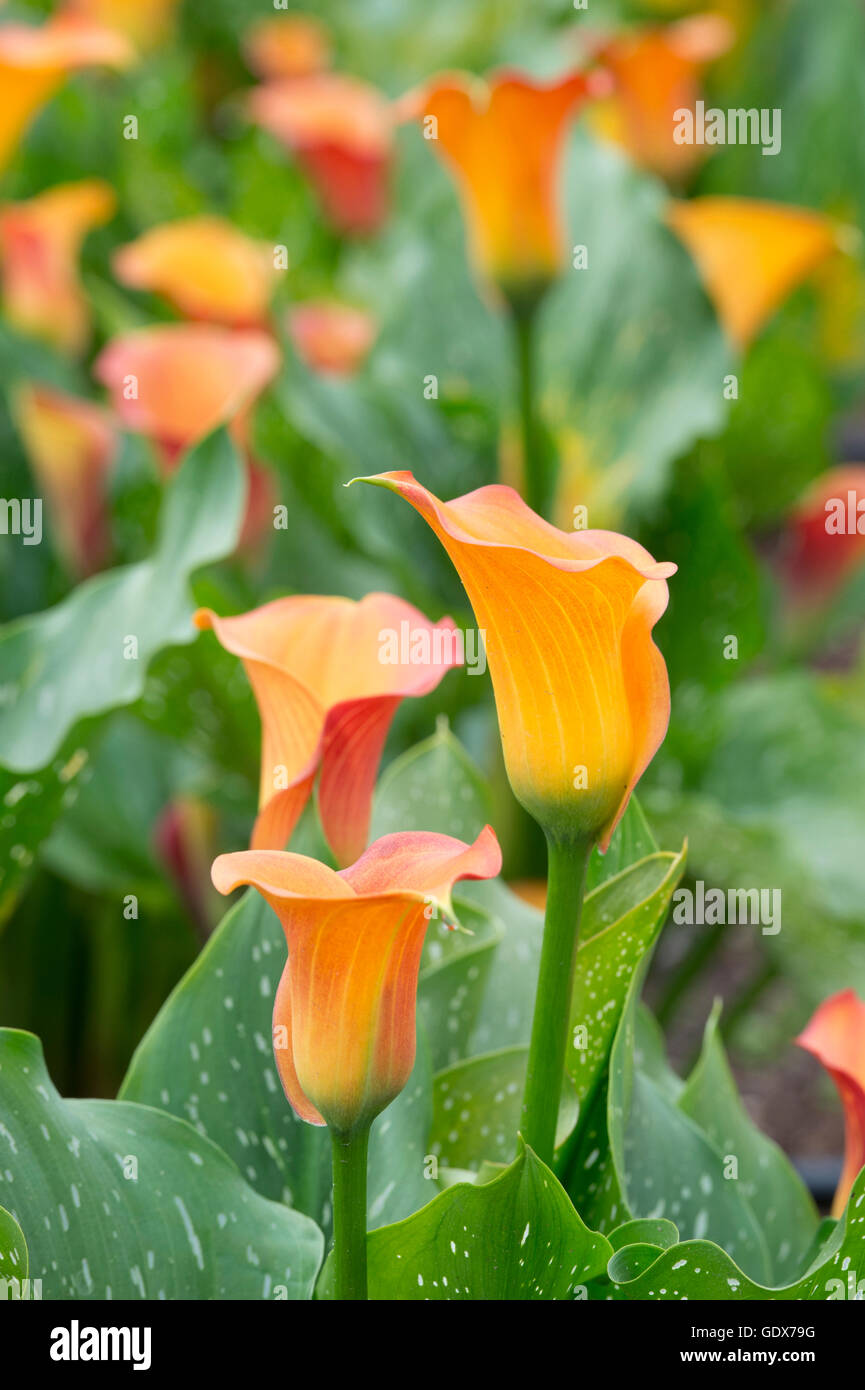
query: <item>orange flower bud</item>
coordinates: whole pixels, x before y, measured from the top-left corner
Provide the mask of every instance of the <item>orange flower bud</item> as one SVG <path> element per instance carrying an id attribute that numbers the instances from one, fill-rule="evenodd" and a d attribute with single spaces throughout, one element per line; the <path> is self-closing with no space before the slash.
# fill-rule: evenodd
<path id="1" fill-rule="evenodd" d="M 221 893 L 229 893 L 242 884 L 254 885 L 277 914 L 287 937 L 288 960 L 277 991 L 273 1015 L 275 1059 L 287 1097 L 298 1116 L 312 1124 L 327 1124 L 344 1135 L 365 1127 L 399 1094 L 409 1078 L 415 1058 L 416 988 L 423 942 L 429 920 L 439 903 L 448 912 L 451 887 L 458 879 L 495 877 L 502 858 L 494 832 L 488 825 L 471 846 L 449 836 L 419 833 L 392 834 L 375 842 L 352 866 L 337 873 L 315 860 L 289 853 L 250 851 L 219 856 L 213 866 L 213 881 Z"/>
<path id="2" fill-rule="evenodd" d="M 829 998 L 819 1007 L 806 1027 L 795 1042 L 818 1058 L 833 1079 L 840 1095 L 845 1117 L 845 1158 L 842 1174 L 833 1202 L 832 1215 L 839 1218 L 843 1213 L 853 1184 L 865 1163 L 865 1005 L 851 988 Z"/>
<path id="3" fill-rule="evenodd" d="M 383 223 L 387 209 L 387 179 L 393 141 L 392 118 L 387 101 L 375 88 L 359 80 L 338 74 L 324 73 L 297 80 L 269 82 L 253 90 L 248 102 L 253 120 L 269 131 L 295 156 L 315 188 L 327 217 L 337 231 L 350 235 L 372 234 Z"/>
<path id="4" fill-rule="evenodd" d="M 223 218 L 204 215 L 156 226 L 116 252 L 113 264 L 116 277 L 126 286 L 163 295 L 185 317 L 239 327 L 254 327 L 266 322 L 268 305 L 277 281 L 273 245 L 252 240 Z"/>
<path id="5" fill-rule="evenodd" d="M 327 301 L 308 301 L 292 306 L 288 316 L 288 325 L 293 344 L 303 362 L 315 371 L 337 375 L 350 375 L 362 365 L 371 348 L 376 336 L 376 322 L 372 315 L 360 309 Z"/>
<path id="6" fill-rule="evenodd" d="M 117 204 L 111 187 L 98 179 L 57 186 L 27 201 L 5 204 L 0 210 L 0 248 L 4 313 L 9 322 L 24 333 L 43 339 L 68 352 L 77 354 L 86 347 L 90 332 L 90 308 L 79 281 L 78 260 L 81 246 L 89 230 L 110 220 Z"/>
<path id="7" fill-rule="evenodd" d="M 280 352 L 272 338 L 259 331 L 233 331 L 210 325 L 171 324 L 136 331 L 111 340 L 93 365 L 96 378 L 110 390 L 116 412 L 124 426 L 155 441 L 167 469 L 174 465 L 181 454 L 220 424 L 234 421 L 233 433 L 243 441 L 246 411 L 278 372 Z"/>
<path id="8" fill-rule="evenodd" d="M 37 27 L 12 22 L 0 28 L 0 170 L 7 165 L 23 135 L 38 111 L 57 91 L 68 74 L 78 69 L 91 66 L 123 67 L 133 61 L 134 51 L 117 32 L 62 14 Z"/>
<path id="9" fill-rule="evenodd" d="M 305 77 L 325 70 L 329 65 L 331 56 L 330 41 L 325 26 L 311 15 L 301 14 L 287 14 L 257 21 L 247 32 L 244 38 L 244 49 L 249 67 L 262 79 L 287 79 Z"/>
<path id="10" fill-rule="evenodd" d="M 59 550 L 76 577 L 84 577 L 98 570 L 108 559 L 110 544 L 107 498 L 108 476 L 116 454 L 117 440 L 105 411 L 91 401 L 75 398 L 46 386 L 29 383 L 18 387 L 12 401 L 13 416 L 34 474 L 47 499 L 52 530 Z"/>
<path id="11" fill-rule="evenodd" d="M 746 348 L 784 301 L 821 263 L 842 247 L 842 231 L 828 217 L 808 209 L 728 196 L 709 196 L 670 204 L 667 221 L 691 254 L 724 328 L 736 346 Z"/>
<path id="12" fill-rule="evenodd" d="M 403 98 L 396 109 L 400 118 L 420 120 L 430 143 L 451 169 L 461 195 L 475 263 L 482 275 L 498 284 L 507 296 L 537 293 L 560 273 L 564 252 L 564 229 L 559 209 L 557 187 L 559 158 L 567 126 L 602 75 L 575 74 L 546 85 L 520 74 L 506 71 L 484 81 L 462 73 L 443 74 Z"/>
<path id="13" fill-rule="evenodd" d="M 727 51 L 735 38 L 731 24 L 718 14 L 700 14 L 666 26 L 645 28 L 621 34 L 595 47 L 595 52 L 613 78 L 614 89 L 609 98 L 591 109 L 588 120 L 602 135 L 625 148 L 634 161 L 668 179 L 686 174 L 710 151 L 704 144 L 677 144 L 674 140 L 674 112 L 683 108 L 692 109 L 700 94 L 700 78 L 704 68 Z"/>
<path id="14" fill-rule="evenodd" d="M 651 639 L 651 630 L 668 605 L 667 580 L 676 566 L 656 563 L 638 543 L 612 532 L 597 530 L 564 533 L 535 514 L 510 487 L 488 486 L 444 504 L 406 472 L 392 472 L 365 479 L 397 491 L 424 517 L 447 551 L 460 576 L 485 639 L 507 771 L 516 796 L 552 839 L 563 842 L 596 838 L 605 850 L 633 789 L 665 736 L 670 712 L 669 684 L 664 660 Z"/>
<path id="15" fill-rule="evenodd" d="M 259 812 L 251 841 L 252 849 L 283 849 L 319 777 L 318 808 L 324 834 L 339 863 L 350 863 L 366 846 L 373 787 L 387 732 L 401 698 L 429 693 L 461 658 L 450 618 L 433 625 L 408 602 L 379 592 L 356 603 L 343 597 L 295 596 L 280 599 L 240 616 L 223 618 L 204 608 L 194 616 L 200 629 L 212 628 L 224 648 L 242 659 L 258 704 L 263 728 Z"/>

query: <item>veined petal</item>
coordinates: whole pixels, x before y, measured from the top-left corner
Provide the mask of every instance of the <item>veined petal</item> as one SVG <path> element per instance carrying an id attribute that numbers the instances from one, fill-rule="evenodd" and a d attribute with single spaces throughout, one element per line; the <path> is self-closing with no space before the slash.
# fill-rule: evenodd
<path id="1" fill-rule="evenodd" d="M 277 278 L 272 245 L 252 240 L 223 218 L 205 215 L 158 225 L 117 251 L 113 263 L 116 276 L 125 285 L 165 296 L 184 316 L 239 327 L 251 327 L 264 323 Z"/>
<path id="2" fill-rule="evenodd" d="M 841 1098 L 845 1120 L 845 1159 L 842 1174 L 832 1207 L 832 1215 L 838 1218 L 842 1215 L 854 1182 L 865 1163 L 865 1005 L 851 988 L 828 998 L 817 1010 L 796 1042 L 817 1057 L 832 1077 Z"/>
<path id="3" fill-rule="evenodd" d="M 669 717 L 669 691 L 665 666 L 651 639 L 651 629 L 667 604 L 666 579 L 676 567 L 656 563 L 638 543 L 607 531 L 563 533 L 534 514 L 510 488 L 488 487 L 444 504 L 404 472 L 366 479 L 400 492 L 424 516 L 445 547 L 459 573 L 485 640 L 507 769 L 515 794 L 546 830 L 557 837 L 591 834 L 605 847 L 635 785 L 662 740 Z"/>
<path id="4" fill-rule="evenodd" d="M 692 255 L 707 291 L 730 338 L 740 349 L 747 346 L 790 294 L 827 258 L 843 247 L 841 231 L 829 217 L 809 209 L 736 197 L 710 196 L 669 204 L 667 220 Z"/>
<path id="5" fill-rule="evenodd" d="M 286 935 L 289 959 L 279 987 L 273 1015 L 276 1062 L 289 1100 L 301 1117 L 314 1124 L 324 1121 L 344 1134 L 368 1124 L 403 1088 L 414 1064 L 416 994 L 422 944 L 428 923 L 427 897 L 461 877 L 488 877 L 495 873 L 501 861 L 494 835 L 488 826 L 472 847 L 444 835 L 393 835 L 373 846 L 358 864 L 339 874 L 304 856 L 272 852 L 246 852 L 222 856 L 213 863 L 213 881 L 222 893 L 231 892 L 242 883 L 254 884 L 277 913 Z"/>
<path id="6" fill-rule="evenodd" d="M 501 851 L 492 827 L 487 825 L 471 846 L 453 837 L 427 832 L 394 833 L 380 838 L 364 852 L 351 867 L 340 871 L 340 876 L 359 894 L 381 893 L 397 882 L 405 890 L 419 893 L 440 903 L 450 912 L 450 895 L 455 882 L 464 879 L 494 878 L 501 870 Z"/>
<path id="7" fill-rule="evenodd" d="M 344 598 L 301 595 L 280 599 L 237 617 L 222 618 L 203 609 L 194 618 L 200 628 L 212 627 L 224 647 L 243 661 L 261 713 L 263 732 L 259 814 L 252 843 L 258 848 L 281 848 L 297 821 L 320 768 L 319 807 L 323 831 L 340 864 L 350 863 L 365 846 L 375 778 L 389 725 L 401 698 L 428 693 L 462 656 L 451 619 L 433 624 L 410 605 L 390 594 L 371 594 L 356 603 Z"/>

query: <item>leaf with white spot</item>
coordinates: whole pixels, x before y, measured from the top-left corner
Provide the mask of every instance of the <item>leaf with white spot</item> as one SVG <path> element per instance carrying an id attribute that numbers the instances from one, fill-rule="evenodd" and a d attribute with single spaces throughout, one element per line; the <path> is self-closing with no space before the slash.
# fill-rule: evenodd
<path id="1" fill-rule="evenodd" d="M 61 1099 L 49 1079 L 38 1038 L 22 1032 L 0 1029 L 0 1192 L 11 1214 L 27 1232 L 31 1279 L 40 1279 L 45 1299 L 309 1299 L 323 1253 L 323 1234 L 308 1217 L 260 1197 L 244 1181 L 232 1160 L 186 1123 L 160 1111 L 127 1102 Z"/>
<path id="2" fill-rule="evenodd" d="M 25 1238 L 20 1226 L 13 1216 L 4 1208 L 0 1207 L 0 1286 L 5 1281 L 22 1281 L 28 1277 L 28 1252 Z"/>
<path id="3" fill-rule="evenodd" d="M 375 792 L 370 835 L 371 841 L 390 833 L 412 830 L 447 834 L 471 843 L 492 818 L 492 805 L 489 791 L 480 773 L 443 719 L 432 736 L 408 750 L 387 767 Z"/>
<path id="4" fill-rule="evenodd" d="M 483 1056 L 471 1058 L 439 1073 L 434 1079 L 433 1101 L 434 1107 L 430 1150 L 444 1166 L 477 1172 L 484 1161 L 510 1163 L 516 1152 L 528 1055 L 528 1047 L 514 1047 Z M 557 1127 L 561 1140 L 568 1136 L 576 1121 L 578 1106 L 572 1083 L 565 1077 Z"/>
<path id="5" fill-rule="evenodd" d="M 439 1195 L 421 1211 L 402 1222 L 371 1233 L 368 1238 L 369 1290 L 371 1299 L 409 1301 L 482 1300 L 572 1300 L 585 1297 L 588 1284 L 602 1275 L 613 1250 L 605 1238 L 586 1228 L 554 1174 L 522 1143 L 516 1160 L 498 1176 L 478 1184 L 458 1183 Z"/>
<path id="6" fill-rule="evenodd" d="M 625 1279 L 626 1264 L 619 1259 L 626 1251 L 618 1252 L 611 1262 L 608 1271 L 613 1283 L 598 1290 L 598 1296 L 624 1300 L 761 1301 L 862 1301 L 865 1296 L 865 1176 L 864 1169 L 853 1187 L 846 1211 L 803 1276 L 785 1287 L 773 1287 L 750 1280 L 723 1249 L 707 1241 L 688 1241 L 670 1248 L 631 1278 Z"/>
<path id="7" fill-rule="evenodd" d="M 701 1055 L 679 1099 L 679 1108 L 696 1122 L 726 1161 L 735 1160 L 738 1183 L 749 1202 L 764 1235 L 769 1254 L 771 1283 L 783 1285 L 800 1275 L 818 1226 L 818 1214 L 809 1193 L 783 1152 L 753 1124 L 741 1101 L 718 1032 L 720 1009 L 717 1005 L 707 1023 Z"/>

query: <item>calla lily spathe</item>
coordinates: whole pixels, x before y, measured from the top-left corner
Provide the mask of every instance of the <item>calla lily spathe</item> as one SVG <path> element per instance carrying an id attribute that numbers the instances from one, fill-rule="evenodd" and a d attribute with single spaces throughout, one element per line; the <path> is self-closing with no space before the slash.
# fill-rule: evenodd
<path id="1" fill-rule="evenodd" d="M 377 592 L 356 603 L 346 598 L 300 595 L 283 598 L 236 617 L 220 617 L 208 609 L 199 610 L 194 619 L 201 629 L 212 628 L 223 647 L 242 660 L 257 700 L 262 723 L 262 749 L 259 810 L 251 841 L 252 849 L 283 849 L 318 779 L 318 809 L 325 836 L 339 863 L 350 864 L 366 846 L 374 782 L 388 729 L 401 699 L 429 693 L 459 659 L 450 618 L 433 625 L 415 607 L 392 595 Z M 388 645 L 388 634 L 399 634 L 392 649 Z M 409 639 L 397 650 L 403 631 Z"/>
<path id="2" fill-rule="evenodd" d="M 494 877 L 501 867 L 501 853 L 493 830 L 486 826 L 472 846 L 445 835 L 418 833 L 393 834 L 376 841 L 352 866 L 337 873 L 315 860 L 289 853 L 250 851 L 220 856 L 213 865 L 213 882 L 222 894 L 244 884 L 254 885 L 277 914 L 287 938 L 288 960 L 277 991 L 273 1014 L 275 1059 L 287 1097 L 299 1117 L 313 1124 L 327 1124 L 343 1135 L 366 1127 L 404 1088 L 414 1064 L 417 980 L 425 932 L 438 903 L 448 913 L 451 887 L 458 879 Z"/>
<path id="3" fill-rule="evenodd" d="M 613 532 L 594 530 L 564 533 L 542 519 L 509 487 L 489 485 L 445 504 L 405 472 L 394 472 L 363 479 L 396 491 L 422 515 L 443 544 L 462 580 L 485 640 L 507 771 L 514 793 L 552 839 L 561 843 L 596 838 L 605 849 L 635 786 L 665 736 L 670 714 L 669 684 L 664 660 L 651 638 L 652 628 L 668 604 L 667 578 L 675 572 L 674 564 L 659 564 L 636 542 Z"/>
<path id="4" fill-rule="evenodd" d="M 375 340 L 377 329 L 376 320 L 370 313 L 355 307 L 328 300 L 304 301 L 292 306 L 288 314 L 288 326 L 293 345 L 302 361 L 314 371 L 334 375 L 350 375 L 362 366 Z"/>
<path id="5" fill-rule="evenodd" d="M 111 549 L 108 495 L 108 481 L 119 443 L 107 412 L 91 401 L 78 398 L 40 384 L 27 382 L 15 390 L 12 399 L 12 413 L 33 473 L 47 502 L 51 528 L 56 544 L 72 573 L 81 578 L 96 572 L 107 560 Z"/>
<path id="6" fill-rule="evenodd" d="M 594 87 L 597 91 L 602 75 L 574 74 L 545 85 L 515 71 L 501 71 L 485 81 L 463 73 L 444 73 L 402 98 L 396 107 L 399 119 L 420 121 L 433 150 L 440 154 L 454 176 L 462 200 L 475 266 L 485 279 L 495 282 L 507 296 L 538 292 L 560 273 L 564 256 L 564 226 L 559 207 L 558 182 L 560 156 L 566 130 Z"/>
<path id="7" fill-rule="evenodd" d="M 674 141 L 675 111 L 693 108 L 700 93 L 700 79 L 704 68 L 731 48 L 734 37 L 733 27 L 719 14 L 703 14 L 689 17 L 671 25 L 651 26 L 620 34 L 595 46 L 594 53 L 614 79 L 611 96 L 591 108 L 588 119 L 601 135 L 624 148 L 635 162 L 668 179 L 682 178 L 712 150 L 698 143 L 679 144 Z"/>
<path id="8" fill-rule="evenodd" d="M 111 29 L 74 16 L 60 14 L 38 27 L 12 22 L 0 27 L 0 171 L 6 166 L 35 115 L 55 94 L 69 74 L 79 69 L 96 66 L 122 68 L 134 61 L 134 50 L 122 36 Z"/>
<path id="9" fill-rule="evenodd" d="M 794 603 L 806 608 L 822 604 L 841 588 L 854 572 L 865 565 L 865 463 L 839 465 L 818 476 L 792 510 L 781 543 L 781 565 L 787 589 Z"/>
<path id="10" fill-rule="evenodd" d="M 277 284 L 274 245 L 253 240 L 222 217 L 205 215 L 158 225 L 117 251 L 112 262 L 117 280 L 129 287 L 162 295 L 185 317 L 239 327 L 256 327 L 266 322 L 269 302 Z"/>
<path id="11" fill-rule="evenodd" d="M 0 249 L 4 316 L 18 330 L 44 340 L 69 353 L 79 353 L 86 347 L 90 334 L 90 307 L 80 282 L 78 264 L 81 247 L 90 230 L 109 221 L 117 203 L 111 186 L 100 180 L 94 179 L 55 186 L 31 199 L 0 206 Z"/>
<path id="12" fill-rule="evenodd" d="M 865 1005 L 851 988 L 828 998 L 817 1010 L 804 1030 L 796 1040 L 799 1045 L 817 1057 L 834 1081 L 843 1105 L 845 1124 L 845 1149 L 844 1166 L 832 1207 L 832 1215 L 837 1218 L 843 1214 L 853 1184 L 865 1164 Z"/>
<path id="13" fill-rule="evenodd" d="M 272 337 L 256 330 L 232 331 L 219 326 L 200 324 L 169 324 L 138 330 L 111 340 L 94 363 L 94 376 L 109 389 L 117 416 L 128 430 L 144 435 L 156 444 L 166 470 L 175 466 L 181 454 L 222 423 L 232 422 L 232 432 L 240 444 L 244 442 L 246 412 L 277 373 L 281 355 Z"/>
<path id="14" fill-rule="evenodd" d="M 746 348 L 793 290 L 833 254 L 843 249 L 844 231 L 827 216 L 809 209 L 729 196 L 709 196 L 671 203 L 667 212 L 668 223 L 690 252 L 724 328 L 737 348 Z"/>
<path id="15" fill-rule="evenodd" d="M 337 232 L 358 237 L 376 232 L 387 215 L 387 183 L 393 143 L 393 119 L 388 102 L 376 88 L 354 77 L 327 72 L 298 79 L 266 82 L 251 92 L 248 105 L 253 120 L 271 133 L 293 154 L 316 190 L 325 216 Z"/>

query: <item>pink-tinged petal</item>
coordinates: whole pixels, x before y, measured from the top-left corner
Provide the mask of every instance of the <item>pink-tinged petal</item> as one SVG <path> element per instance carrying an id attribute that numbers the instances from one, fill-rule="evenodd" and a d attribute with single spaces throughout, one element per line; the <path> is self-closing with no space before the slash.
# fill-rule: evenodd
<path id="1" fill-rule="evenodd" d="M 393 121 L 388 102 L 373 86 L 342 74 L 323 73 L 296 80 L 267 82 L 253 91 L 248 99 L 251 118 L 270 132 L 294 155 L 316 189 L 324 213 L 336 230 L 349 235 L 366 235 L 379 229 L 387 214 L 387 181 L 393 141 Z"/>
<path id="2" fill-rule="evenodd" d="M 204 609 L 194 619 L 200 628 L 212 627 L 223 646 L 243 661 L 261 713 L 263 732 L 259 814 L 252 843 L 258 848 L 282 848 L 309 796 L 316 773 L 320 770 L 319 807 L 324 834 L 340 863 L 349 863 L 365 846 L 375 777 L 389 725 L 400 699 L 429 693 L 462 657 L 450 618 L 433 624 L 414 608 L 391 594 L 369 594 L 357 604 L 345 598 L 303 595 L 280 599 L 238 617 L 222 618 Z"/>
<path id="3" fill-rule="evenodd" d="M 291 308 L 288 317 L 288 327 L 294 347 L 302 361 L 314 371 L 336 375 L 349 375 L 358 370 L 367 357 L 375 339 L 377 327 L 372 315 L 362 310 L 329 301 L 306 301 Z"/>
<path id="4" fill-rule="evenodd" d="M 806 1027 L 796 1040 L 799 1045 L 814 1055 L 828 1071 L 837 1087 L 844 1111 L 845 1125 L 845 1158 L 842 1174 L 832 1207 L 832 1215 L 839 1218 L 843 1213 L 852 1187 L 865 1163 L 865 1005 L 851 988 L 829 998 L 819 1007 Z"/>
<path id="5" fill-rule="evenodd" d="M 865 464 L 845 464 L 829 470 L 815 479 L 791 512 L 782 542 L 781 563 L 786 586 L 794 603 L 801 607 L 819 606 L 836 593 L 865 562 Z"/>
<path id="6" fill-rule="evenodd" d="M 429 832 L 399 832 L 382 837 L 369 847 L 351 867 L 340 871 L 340 876 L 359 894 L 384 893 L 397 883 L 403 890 L 419 893 L 440 903 L 450 910 L 450 896 L 454 883 L 463 879 L 488 879 L 496 876 L 501 870 L 501 850 L 492 827 L 487 824 L 471 846 L 453 837 Z"/>
<path id="7" fill-rule="evenodd" d="M 253 884 L 276 911 L 286 935 L 289 961 L 281 981 L 274 1011 L 274 1040 L 277 1064 L 288 1099 L 300 1116 L 315 1125 L 323 1121 L 344 1134 L 366 1126 L 401 1091 L 411 1072 L 415 1056 L 416 992 L 422 946 L 428 923 L 427 899 L 462 877 L 485 877 L 497 872 L 501 854 L 488 826 L 472 847 L 442 835 L 392 835 L 372 847 L 359 863 L 341 875 L 304 856 L 273 852 L 245 852 L 222 856 L 213 865 L 213 881 L 224 894 L 245 883 Z M 365 890 L 359 893 L 349 880 L 352 874 Z"/>
<path id="8" fill-rule="evenodd" d="M 400 696 L 381 696 L 348 701 L 333 707 L 327 715 L 321 758 L 321 773 L 318 792 L 319 815 L 324 835 L 339 864 L 351 864 L 362 852 L 367 844 L 373 794 L 379 765 L 390 725 L 400 702 Z"/>
<path id="9" fill-rule="evenodd" d="M 171 461 L 217 427 L 233 420 L 236 425 L 278 372 L 280 361 L 279 348 L 269 335 L 255 330 L 235 331 L 208 324 L 172 324 L 138 330 L 112 340 L 95 361 L 94 375 L 110 391 L 114 408 L 124 427 L 152 439 Z"/>

